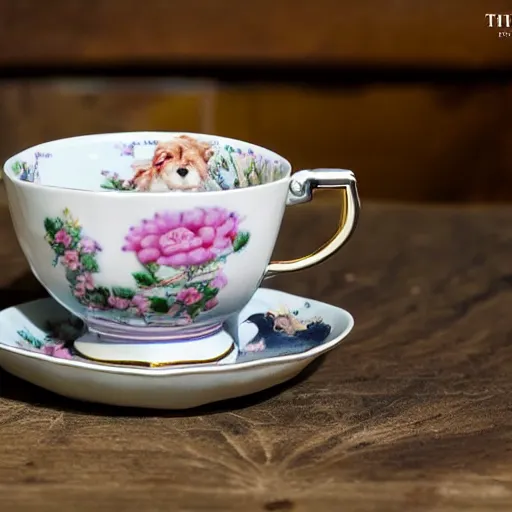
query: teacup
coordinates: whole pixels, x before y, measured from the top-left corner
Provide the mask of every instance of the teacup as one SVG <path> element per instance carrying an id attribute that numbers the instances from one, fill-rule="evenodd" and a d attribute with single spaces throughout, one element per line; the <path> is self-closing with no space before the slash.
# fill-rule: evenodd
<path id="1" fill-rule="evenodd" d="M 349 238 L 356 226 L 359 208 L 356 181 L 351 171 L 338 169 L 301 170 L 293 174 L 290 162 L 270 150 L 243 141 L 202 134 L 163 132 L 133 132 L 83 136 L 48 142 L 25 150 L 9 159 L 3 169 L 12 220 L 19 243 L 33 273 L 55 300 L 85 322 L 89 338 L 100 350 L 88 355 L 100 354 L 108 360 L 128 360 L 132 352 L 125 347 L 163 343 L 169 348 L 168 363 L 213 361 L 221 359 L 233 349 L 232 337 L 219 335 L 224 322 L 235 317 L 250 300 L 264 278 L 280 273 L 293 272 L 318 264 L 335 253 Z M 343 188 L 343 213 L 339 230 L 328 243 L 311 255 L 291 261 L 270 262 L 286 206 L 311 201 L 313 188 Z"/>

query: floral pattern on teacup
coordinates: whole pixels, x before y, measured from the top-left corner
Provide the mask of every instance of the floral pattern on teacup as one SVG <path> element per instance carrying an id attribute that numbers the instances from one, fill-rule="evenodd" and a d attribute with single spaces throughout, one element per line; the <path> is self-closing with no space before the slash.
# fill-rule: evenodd
<path id="1" fill-rule="evenodd" d="M 40 175 L 38 170 L 39 164 L 39 160 L 42 158 L 52 158 L 52 153 L 44 153 L 39 151 L 34 153 L 34 164 L 32 165 L 25 161 L 15 161 L 12 165 L 11 169 L 14 174 L 19 180 L 24 181 L 38 183 L 40 182 Z"/>
<path id="2" fill-rule="evenodd" d="M 214 309 L 219 303 L 217 295 L 229 283 L 223 267 L 230 255 L 240 252 L 250 240 L 250 234 L 240 229 L 241 219 L 237 213 L 218 207 L 156 213 L 153 218 L 142 220 L 139 225 L 131 227 L 125 237 L 123 251 L 133 253 L 140 265 L 140 270 L 131 274 L 135 284 L 129 287 L 97 285 L 95 277 L 99 272 L 98 255 L 103 249 L 95 240 L 85 235 L 79 221 L 73 217 L 67 208 L 60 217 L 44 219 L 45 239 L 54 252 L 53 266 L 62 265 L 72 294 L 83 305 L 103 318 L 105 312 L 115 313 L 106 316 L 106 320 L 128 323 L 135 317 L 143 320 L 145 324 L 174 326 L 191 324 L 202 313 Z"/>

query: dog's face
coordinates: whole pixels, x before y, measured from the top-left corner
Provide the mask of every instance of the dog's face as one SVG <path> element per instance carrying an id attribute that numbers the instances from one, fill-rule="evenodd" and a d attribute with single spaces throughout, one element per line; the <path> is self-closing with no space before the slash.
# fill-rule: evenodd
<path id="1" fill-rule="evenodd" d="M 153 161 L 153 166 L 157 175 L 165 184 L 170 190 L 196 190 L 201 188 L 203 183 L 208 177 L 208 169 L 207 164 L 213 153 L 209 145 L 186 136 L 181 136 L 170 142 L 159 143 L 155 150 Z"/>

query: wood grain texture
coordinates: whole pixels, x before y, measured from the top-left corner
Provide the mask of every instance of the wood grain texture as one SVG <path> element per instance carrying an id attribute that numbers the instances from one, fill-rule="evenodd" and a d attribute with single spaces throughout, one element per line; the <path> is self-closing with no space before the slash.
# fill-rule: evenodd
<path id="1" fill-rule="evenodd" d="M 356 327 L 346 343 L 290 384 L 252 396 L 181 413 L 141 411 L 82 404 L 54 395 L 0 372 L 0 503 L 8 511 L 115 510 L 251 511 L 404 512 L 509 511 L 512 500 L 512 322 L 509 314 L 512 307 L 512 208 L 424 208 L 364 204 L 361 225 L 351 242 L 339 255 L 319 267 L 292 276 L 275 278 L 268 285 L 345 307 L 355 315 Z M 320 203 L 293 207 L 288 211 L 276 251 L 276 257 L 297 257 L 321 243 L 333 231 L 337 214 L 331 204 Z M 1 307 L 43 294 L 31 276 L 14 239 L 3 198 L 0 219 Z"/>
<path id="2" fill-rule="evenodd" d="M 487 201 L 512 199 L 512 122 L 512 85 L 507 83 L 495 86 L 461 85 L 373 85 L 329 90 L 303 87 L 227 87 L 220 90 L 216 100 L 215 125 L 217 133 L 254 142 L 286 156 L 296 168 L 341 167 L 353 170 L 357 174 L 362 198 L 408 201 Z"/>
<path id="3" fill-rule="evenodd" d="M 13 81 L 0 84 L 0 122 L 6 127 L 0 148 L 0 158 L 6 158 L 11 154 L 45 141 L 88 134 L 144 130 L 176 130 L 196 132 L 211 130 L 208 114 L 210 108 L 212 88 L 209 84 L 198 81 L 192 82 L 177 80 L 162 84 L 158 80 L 118 82 L 112 87 L 108 81 L 96 80 L 84 80 L 76 81 L 63 79 L 54 81 L 36 82 Z"/>
<path id="4" fill-rule="evenodd" d="M 23 66 L 51 64 L 98 64 L 146 62 L 160 62 L 168 67 L 175 63 L 248 63 L 252 62 L 317 63 L 372 65 L 447 66 L 481 68 L 509 65 L 512 61 L 511 41 L 498 38 L 498 30 L 486 26 L 485 13 L 510 13 L 510 2 L 503 0 L 467 0 L 462 4 L 457 0 L 436 1 L 354 0 L 341 2 L 337 0 L 321 0 L 306 2 L 264 0 L 243 2 L 237 0 L 172 2 L 164 0 L 147 0 L 143 5 L 137 0 L 124 0 L 122 7 L 116 1 L 80 0 L 52 0 L 51 4 L 37 0 L 3 0 L 0 4 L 0 64 Z"/>
<path id="5" fill-rule="evenodd" d="M 373 85 L 327 89 L 295 86 L 272 87 L 260 85 L 231 87 L 192 81 L 148 80 L 79 80 L 43 82 L 11 82 L 0 85 L 0 125 L 6 127 L 0 140 L 0 159 L 4 159 L 22 149 L 48 140 L 91 133 L 142 130 L 172 130 L 210 133 L 242 139 L 270 148 L 285 156 L 295 168 L 340 167 L 352 169 L 357 174 L 362 198 L 408 201 L 512 201 L 512 83 L 493 85 Z"/>

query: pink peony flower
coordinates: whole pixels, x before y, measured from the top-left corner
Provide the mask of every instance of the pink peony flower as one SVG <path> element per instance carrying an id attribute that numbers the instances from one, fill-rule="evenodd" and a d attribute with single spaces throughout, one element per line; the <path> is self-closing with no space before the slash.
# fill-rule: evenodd
<path id="1" fill-rule="evenodd" d="M 132 305 L 135 306 L 139 314 L 145 314 L 149 310 L 150 304 L 149 300 L 145 297 L 141 295 L 137 295 L 132 298 Z"/>
<path id="2" fill-rule="evenodd" d="M 228 253 L 232 248 L 233 241 L 238 233 L 238 225 L 239 221 L 236 215 L 222 208 L 197 208 L 180 213 L 167 212 L 162 214 L 155 214 L 152 220 L 144 220 L 140 226 L 132 227 L 129 233 L 125 238 L 126 243 L 122 250 L 135 252 L 141 264 L 155 263 L 176 268 L 181 267 L 196 266 L 211 262 L 219 256 Z"/>
<path id="3" fill-rule="evenodd" d="M 214 297 L 206 302 L 205 305 L 204 310 L 207 311 L 212 309 L 218 305 L 218 299 Z"/>
<path id="4" fill-rule="evenodd" d="M 59 243 L 63 245 L 67 248 L 71 243 L 72 239 L 70 235 L 68 234 L 66 230 L 62 229 L 55 234 L 55 242 Z"/>
<path id="5" fill-rule="evenodd" d="M 64 252 L 63 262 L 64 266 L 68 268 L 73 271 L 78 269 L 79 265 L 79 255 L 77 251 L 72 250 L 68 250 Z"/>
<path id="6" fill-rule="evenodd" d="M 93 240 L 89 238 L 85 237 L 80 241 L 79 248 L 82 253 L 93 253 L 98 250 L 100 249 L 97 243 Z"/>
<path id="7" fill-rule="evenodd" d="M 176 297 L 178 301 L 182 302 L 186 305 L 191 305 L 196 303 L 202 299 L 203 294 L 196 289 L 192 287 L 188 288 L 184 288 L 178 293 Z"/>
<path id="8" fill-rule="evenodd" d="M 120 310 L 125 310 L 129 308 L 131 300 L 123 298 L 114 296 L 110 296 L 108 299 L 108 303 L 112 308 Z"/>
<path id="9" fill-rule="evenodd" d="M 212 281 L 211 280 L 210 287 L 212 288 L 221 289 L 225 287 L 228 283 L 228 280 L 225 274 L 221 271 L 220 270 Z"/>
<path id="10" fill-rule="evenodd" d="M 62 344 L 57 345 L 48 345 L 44 346 L 42 350 L 44 354 L 63 359 L 72 359 L 72 356 L 68 349 Z"/>

